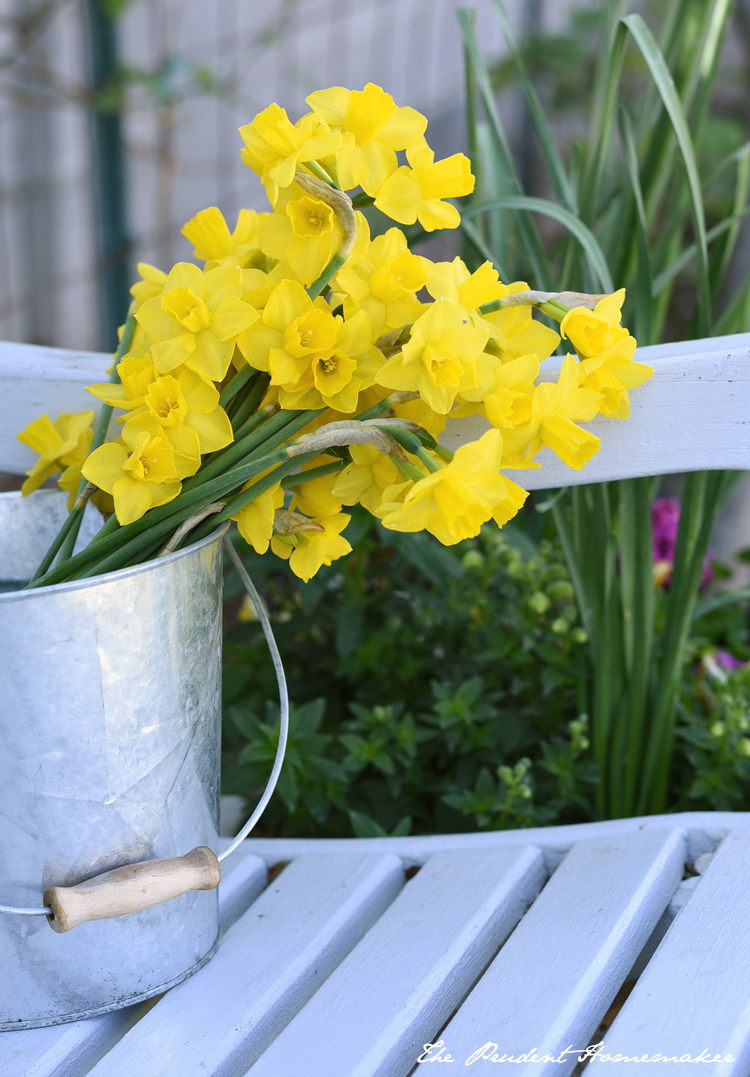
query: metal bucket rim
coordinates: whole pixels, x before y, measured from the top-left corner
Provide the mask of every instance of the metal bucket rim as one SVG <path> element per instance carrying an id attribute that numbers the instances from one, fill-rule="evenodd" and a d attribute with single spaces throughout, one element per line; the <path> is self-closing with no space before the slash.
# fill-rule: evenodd
<path id="1" fill-rule="evenodd" d="M 32 589 L 0 593 L 0 605 L 7 602 L 25 600 L 50 594 L 57 594 L 107 584 L 117 580 L 131 577 L 174 562 L 206 547 L 221 538 L 230 525 L 228 520 L 204 539 L 162 557 L 152 559 L 143 563 L 96 576 Z M 0 492 L 0 498 L 16 494 L 20 496 L 19 491 Z M 49 491 L 37 491 L 44 494 Z"/>

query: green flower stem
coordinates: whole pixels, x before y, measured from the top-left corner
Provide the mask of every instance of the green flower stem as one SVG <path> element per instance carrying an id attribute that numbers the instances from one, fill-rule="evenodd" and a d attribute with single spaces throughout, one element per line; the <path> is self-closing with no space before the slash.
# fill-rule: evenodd
<path id="1" fill-rule="evenodd" d="M 121 526 L 114 512 L 102 526 L 91 541 L 96 542 L 119 529 Z"/>
<path id="2" fill-rule="evenodd" d="M 296 173 L 295 181 L 312 196 L 322 201 L 332 208 L 342 229 L 342 240 L 338 251 L 315 282 L 307 288 L 309 296 L 313 299 L 320 295 L 323 289 L 348 259 L 354 246 L 357 233 L 357 223 L 351 200 L 346 194 L 339 190 L 327 174 L 321 169 L 322 175 L 315 173 L 324 183 L 302 173 Z M 316 162 L 308 162 L 307 167 L 311 168 Z"/>
<path id="3" fill-rule="evenodd" d="M 443 446 L 442 446 L 436 439 L 432 450 L 444 460 L 449 463 L 453 460 L 454 454 L 449 450 Z"/>
<path id="4" fill-rule="evenodd" d="M 53 570 L 28 586 L 33 587 L 61 582 L 91 563 L 103 557 L 152 527 L 161 526 L 165 518 L 171 521 L 164 529 L 154 532 L 154 538 L 173 530 L 189 515 L 201 507 L 226 496 L 260 471 L 286 458 L 286 450 L 281 450 L 282 455 L 276 460 L 268 456 L 269 451 L 288 438 L 318 413 L 314 412 L 296 413 L 296 418 L 267 442 L 248 454 L 242 465 L 187 489 L 187 483 L 183 484 L 183 489 L 176 499 L 166 504 L 153 508 L 137 521 L 121 527 L 115 532 L 102 537 L 98 536 L 83 550 L 64 565 Z M 259 468 L 256 464 L 257 460 L 266 461 Z"/>
<path id="5" fill-rule="evenodd" d="M 68 536 L 73 531 L 76 521 L 80 524 L 85 506 L 85 501 L 79 510 L 77 506 L 80 498 L 77 498 L 73 508 L 66 518 L 61 528 L 33 576 L 29 585 L 42 576 L 48 570 Z"/>
<path id="6" fill-rule="evenodd" d="M 196 474 L 183 483 L 182 492 L 189 491 L 204 484 L 223 472 L 230 466 L 262 445 L 276 446 L 297 432 L 325 410 L 321 409 L 317 411 L 302 412 L 298 411 L 290 412 L 280 411 L 262 421 L 261 429 L 252 431 L 211 457 Z"/>
<path id="7" fill-rule="evenodd" d="M 196 542 L 208 535 L 222 523 L 232 518 L 268 490 L 284 479 L 294 468 L 311 460 L 316 456 L 318 452 L 311 452 L 286 461 L 252 485 L 249 489 L 241 492 L 228 503 L 225 508 L 210 519 L 203 522 L 189 537 L 191 542 Z"/>
<path id="8" fill-rule="evenodd" d="M 437 463 L 424 447 L 420 446 L 416 454 L 420 460 L 427 468 L 431 473 L 435 473 L 444 469 Z"/>
<path id="9" fill-rule="evenodd" d="M 364 421 L 375 418 L 387 411 L 392 407 L 389 398 L 387 398 L 379 402 L 357 416 L 358 421 Z"/>
<path id="10" fill-rule="evenodd" d="M 87 480 L 82 476 L 73 507 L 62 527 L 33 576 L 32 583 L 44 575 L 59 553 L 58 563 L 62 563 L 71 557 L 81 525 L 86 501 L 81 502 L 81 496 L 87 485 Z M 115 355 L 110 382 L 119 385 L 120 379 L 117 367 L 120 360 L 129 351 L 136 323 L 132 308 L 126 319 L 121 340 Z M 113 406 L 102 403 L 89 452 L 90 454 L 103 444 L 112 414 Z"/>
<path id="11" fill-rule="evenodd" d="M 317 298 L 329 282 L 342 267 L 345 263 L 348 256 L 343 256 L 337 253 L 328 265 L 323 271 L 319 277 L 307 290 L 311 299 Z"/>
<path id="12" fill-rule="evenodd" d="M 352 204 L 355 209 L 362 209 L 374 204 L 375 200 L 373 196 L 368 195 L 364 192 L 361 192 L 352 198 Z"/>
<path id="13" fill-rule="evenodd" d="M 245 385 L 257 371 L 247 363 L 229 382 L 222 391 L 219 399 L 219 403 L 222 408 L 226 408 L 227 405 Z"/>
<path id="14" fill-rule="evenodd" d="M 236 412 L 231 418 L 234 435 L 240 435 L 244 424 L 252 417 L 258 405 L 264 396 L 270 383 L 270 375 L 264 373 L 258 379 L 238 406 Z"/>
<path id="15" fill-rule="evenodd" d="M 394 464 L 404 477 L 412 481 L 417 482 L 425 477 L 421 471 L 414 465 L 408 462 L 401 461 L 394 457 L 391 458 Z"/>
<path id="16" fill-rule="evenodd" d="M 549 300 L 538 305 L 538 309 L 558 322 L 561 322 L 570 309 L 554 300 Z"/>
<path id="17" fill-rule="evenodd" d="M 413 455 L 416 455 L 427 468 L 432 473 L 442 470 L 442 466 L 431 457 L 416 435 L 393 426 L 384 426 L 379 428 L 394 438 L 400 446 Z"/>
<path id="18" fill-rule="evenodd" d="M 88 565 L 82 579 L 116 570 L 153 545 L 156 539 L 175 531 L 179 525 L 201 507 L 223 498 L 240 485 L 276 464 L 289 461 L 287 449 L 279 449 L 253 462 L 245 464 L 190 492 L 176 511 L 166 515 L 158 521 L 149 523 L 130 539 L 92 565 Z M 212 518 L 213 527 L 218 526 L 221 513 Z M 167 509 L 171 506 L 176 506 L 181 494 L 174 501 L 162 507 Z M 145 517 L 130 526 L 135 528 Z M 233 507 L 231 514 L 239 510 Z M 150 513 L 159 512 L 158 508 Z"/>
<path id="19" fill-rule="evenodd" d="M 334 462 L 297 474 L 291 474 L 283 478 L 281 484 L 284 489 L 291 489 L 302 484 L 340 471 L 346 462 L 342 460 Z"/>
<path id="20" fill-rule="evenodd" d="M 252 414 L 244 423 L 244 424 L 235 431 L 235 444 L 268 420 L 274 413 L 265 409 L 263 409 Z M 220 450 L 223 452 L 227 450 Z"/>
<path id="21" fill-rule="evenodd" d="M 340 190 L 340 187 L 323 167 L 315 160 L 304 162 L 304 166 L 315 176 L 320 180 L 336 190 Z"/>

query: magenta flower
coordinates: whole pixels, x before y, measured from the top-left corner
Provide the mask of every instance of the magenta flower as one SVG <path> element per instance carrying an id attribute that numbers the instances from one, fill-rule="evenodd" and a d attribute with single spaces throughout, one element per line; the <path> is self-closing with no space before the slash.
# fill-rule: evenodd
<path id="1" fill-rule="evenodd" d="M 659 498 L 654 501 L 652 507 L 652 526 L 653 560 L 673 562 L 680 512 L 679 502 L 673 498 Z"/>
<path id="2" fill-rule="evenodd" d="M 737 658 L 729 652 L 724 650 L 717 650 L 714 655 L 717 664 L 723 669 L 729 672 L 744 667 L 745 663 L 741 660 Z"/>
<path id="3" fill-rule="evenodd" d="M 654 563 L 660 565 L 660 571 L 654 575 L 657 582 L 668 586 L 675 550 L 680 514 L 680 503 L 674 498 L 657 498 L 652 504 L 652 558 Z M 713 575 L 708 556 L 704 562 L 700 585 L 702 591 Z"/>

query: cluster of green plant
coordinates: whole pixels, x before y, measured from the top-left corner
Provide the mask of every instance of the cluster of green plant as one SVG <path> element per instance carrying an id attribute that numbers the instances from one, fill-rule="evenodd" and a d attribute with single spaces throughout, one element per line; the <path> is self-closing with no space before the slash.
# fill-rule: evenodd
<path id="1" fill-rule="evenodd" d="M 484 528 L 479 537 L 447 550 L 427 536 L 398 535 L 357 510 L 354 552 L 345 564 L 325 569 L 304 585 L 281 563 L 258 557 L 238 538 L 237 547 L 264 595 L 284 659 L 293 700 L 289 746 L 277 793 L 262 821 L 262 833 L 327 836 L 452 832 L 542 825 L 600 819 L 601 765 L 592 754 L 586 708 L 588 646 L 561 548 L 548 518 L 532 509 L 525 517 L 528 527 Z M 742 808 L 750 794 L 750 670 L 724 671 L 719 661 L 724 650 L 743 662 L 750 659 L 747 607 L 720 597 L 701 602 L 680 672 L 676 758 L 668 793 L 669 810 Z M 258 622 L 248 619 L 235 574 L 227 582 L 223 791 L 257 799 L 269 775 L 279 737 L 275 679 Z M 657 621 L 662 620 L 669 593 L 656 592 Z M 542 526 L 549 537 L 531 537 Z M 551 507 L 537 496 L 536 507 Z"/>
<path id="2" fill-rule="evenodd" d="M 491 259 L 504 280 L 527 280 L 534 288 L 611 292 L 615 281 L 628 289 L 624 318 L 641 345 L 750 329 L 750 272 L 737 273 L 733 261 L 750 189 L 750 146 L 746 116 L 727 120 L 715 99 L 716 80 L 733 8 L 732 0 L 673 0 L 629 14 L 630 0 L 604 0 L 585 19 L 575 47 L 586 50 L 590 80 L 585 137 L 560 148 L 536 87 L 537 71 L 532 65 L 539 39 L 523 51 L 513 39 L 502 0 L 492 0 L 508 48 L 509 60 L 498 76 L 513 72 L 524 93 L 529 117 L 549 199 L 526 194 L 497 106 L 492 76 L 482 56 L 470 11 L 459 11 L 467 69 L 467 128 L 478 184 L 461 217 L 469 264 Z M 651 508 L 658 484 L 647 478 L 578 487 L 562 494 L 552 511 L 589 641 L 585 694 L 594 758 L 602 769 L 596 808 L 605 817 L 664 811 L 670 800 L 680 686 L 701 573 L 715 513 L 728 480 L 718 471 L 686 477 L 672 585 L 663 603 L 655 601 L 651 577 Z M 717 120 L 728 138 L 716 140 Z"/>
<path id="3" fill-rule="evenodd" d="M 486 527 L 479 536 L 447 551 L 428 536 L 393 533 L 356 508 L 354 551 L 344 564 L 322 569 L 308 584 L 301 584 L 284 563 L 257 557 L 238 539 L 247 566 L 268 602 L 294 702 L 289 747 L 278 793 L 262 824 L 273 832 L 329 834 L 392 832 L 396 828 L 437 832 L 590 818 L 596 769 L 587 755 L 586 719 L 578 706 L 586 643 L 559 545 L 542 538 L 537 544 L 522 529 Z M 266 702 L 277 694 L 258 622 L 238 620 L 227 632 L 225 654 L 225 764 L 222 791 L 254 796 L 266 782 L 278 738 L 278 707 Z M 232 575 L 226 593 L 238 593 L 239 583 Z"/>
<path id="4" fill-rule="evenodd" d="M 676 731 L 680 747 L 675 764 L 675 784 L 681 791 L 675 803 L 676 810 L 746 810 L 750 796 L 750 667 L 731 668 L 738 662 L 750 663 L 747 594 L 743 602 L 724 603 L 729 594 L 704 600 L 697 608 L 698 617 L 694 620 L 678 704 L 678 722 Z"/>
<path id="5" fill-rule="evenodd" d="M 725 670 L 711 656 L 723 648 L 748 660 L 744 607 L 698 595 L 714 515 L 730 481 L 719 472 L 686 477 L 670 587 L 655 590 L 652 577 L 651 512 L 659 481 L 640 478 L 549 493 L 544 516 L 529 508 L 524 526 L 441 552 L 426 536 L 388 536 L 363 525 L 350 563 L 299 589 L 278 574 L 265 582 L 298 703 L 325 699 L 300 719 L 307 741 L 287 798 L 267 819 L 269 828 L 297 833 L 378 833 L 411 826 L 422 831 L 513 826 L 698 807 L 741 807 L 747 800 L 747 673 Z M 628 289 L 624 318 L 642 344 L 750 330 L 750 273 L 738 272 L 734 258 L 750 190 L 750 154 L 746 114 L 726 112 L 715 92 L 733 7 L 731 0 L 670 0 L 630 14 L 628 0 L 605 0 L 577 20 L 563 43 L 542 38 L 517 46 L 501 0 L 491 0 L 508 45 L 508 62 L 491 72 L 484 62 L 470 10 L 458 12 L 465 45 L 468 143 L 478 184 L 461 208 L 465 260 L 473 268 L 489 258 L 505 281 L 525 280 L 534 288 L 611 292 L 615 281 Z M 228 668 L 227 790 L 251 794 L 260 784 L 259 744 L 274 744 L 272 713 L 259 718 L 274 692 L 251 625 L 245 645 L 232 630 Z M 511 72 L 522 88 L 544 175 L 534 183 L 538 198 L 526 192 L 494 96 Z M 557 103 L 577 128 L 585 104 L 587 134 L 558 146 L 540 94 L 545 79 L 560 83 L 575 57 L 584 81 L 572 79 Z M 259 560 L 250 573 L 265 578 Z"/>

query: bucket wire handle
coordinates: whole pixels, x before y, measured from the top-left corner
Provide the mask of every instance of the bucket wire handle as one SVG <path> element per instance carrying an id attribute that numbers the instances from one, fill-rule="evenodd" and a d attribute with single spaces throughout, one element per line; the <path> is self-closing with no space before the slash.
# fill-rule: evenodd
<path id="1" fill-rule="evenodd" d="M 287 685 L 282 660 L 275 639 L 268 616 L 257 591 L 230 539 L 225 534 L 224 541 L 225 548 L 252 602 L 262 627 L 272 658 L 278 683 L 280 704 L 280 722 L 279 741 L 271 774 L 263 794 L 253 813 L 229 846 L 218 858 L 220 862 L 227 858 L 238 846 L 252 830 L 265 809 L 276 787 L 284 759 L 288 737 L 289 725 L 289 703 Z"/>
<path id="2" fill-rule="evenodd" d="M 272 658 L 279 688 L 280 708 L 280 724 L 279 741 L 271 774 L 262 796 L 250 818 L 230 844 L 218 858 L 219 862 L 225 860 L 241 843 L 254 827 L 265 809 L 276 787 L 284 759 L 288 737 L 289 723 L 289 705 L 288 692 L 283 665 L 268 616 L 257 591 L 231 541 L 225 535 L 224 540 L 225 548 L 252 602 L 262 627 Z M 44 915 L 54 920 L 55 913 L 52 907 L 26 908 L 0 905 L 0 912 L 21 915 Z M 199 885 L 200 889 L 208 889 L 217 884 L 220 877 L 219 872 L 211 886 Z M 72 919 L 69 926 L 60 925 L 55 930 L 66 930 L 75 925 Z M 195 850 L 181 860 L 187 860 L 199 850 Z M 115 869 L 108 875 L 113 875 L 126 869 Z M 202 850 L 212 858 L 213 854 L 208 850 Z M 152 868 L 157 862 L 145 862 Z M 51 898 L 54 891 L 47 891 Z"/>

